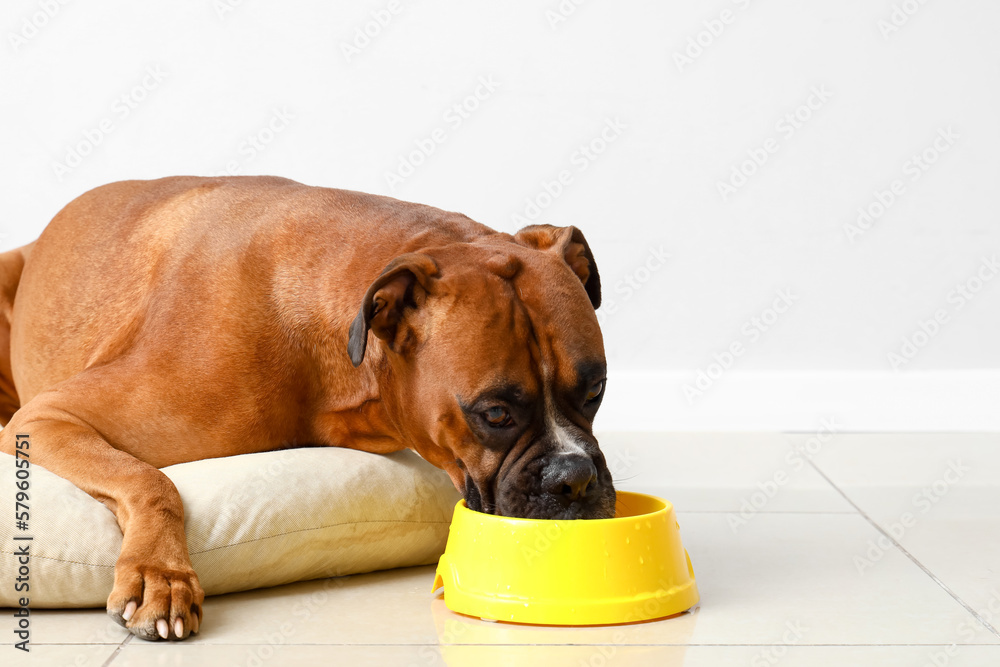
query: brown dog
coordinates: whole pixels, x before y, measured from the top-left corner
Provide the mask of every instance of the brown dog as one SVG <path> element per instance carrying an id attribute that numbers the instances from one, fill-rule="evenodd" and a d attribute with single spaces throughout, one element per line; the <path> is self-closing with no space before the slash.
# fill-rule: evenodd
<path id="1" fill-rule="evenodd" d="M 0 450 L 13 454 L 16 433 L 30 433 L 32 461 L 71 481 L 113 510 L 124 535 L 107 612 L 142 639 L 183 638 L 200 627 L 204 595 L 186 550 L 181 497 L 158 468 L 183 462 L 300 445 L 333 445 L 386 454 L 409 447 L 448 473 L 473 509 L 503 515 L 546 518 L 612 517 L 616 492 L 590 426 L 605 390 L 605 357 L 595 309 L 600 303 L 599 275 L 590 250 L 579 229 L 532 225 L 511 237 L 459 215 L 379 196 L 306 186 L 285 179 L 261 177 L 179 178 L 114 183 L 86 193 L 61 210 L 34 244 L 0 255 L 0 417 Z"/>

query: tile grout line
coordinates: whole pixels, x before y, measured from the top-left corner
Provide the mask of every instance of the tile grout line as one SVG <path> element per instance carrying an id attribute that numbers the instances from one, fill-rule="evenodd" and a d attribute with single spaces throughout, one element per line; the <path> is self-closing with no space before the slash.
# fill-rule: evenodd
<path id="1" fill-rule="evenodd" d="M 110 655 L 102 665 L 102 667 L 108 667 L 118 656 L 124 647 L 130 643 L 134 636 L 135 635 L 129 634 L 116 648 L 114 652 Z"/>
<path id="2" fill-rule="evenodd" d="M 766 514 L 772 515 L 777 514 L 787 515 L 789 514 L 800 515 L 853 515 L 857 512 L 847 510 L 827 511 L 783 510 L 770 510 L 762 509 L 757 511 L 757 515 Z M 739 508 L 726 510 L 678 510 L 675 505 L 675 512 L 677 515 L 692 514 L 723 514 L 728 515 L 741 510 Z"/>
<path id="3" fill-rule="evenodd" d="M 811 458 L 807 458 L 807 463 L 822 477 L 874 528 L 885 537 L 904 555 L 929 577 L 988 630 L 1000 639 L 1000 631 L 990 623 L 912 554 L 897 540 L 885 530 L 856 503 L 823 471 L 816 464 Z"/>
<path id="4" fill-rule="evenodd" d="M 452 643 L 445 644 L 435 643 L 388 644 L 380 643 L 313 643 L 302 642 L 276 644 L 222 643 L 170 644 L 174 648 L 220 647 L 224 648 L 272 646 L 276 647 L 385 648 L 481 647 L 486 648 L 502 647 L 594 648 L 614 646 L 625 648 L 673 647 L 744 648 L 759 648 L 789 646 L 781 643 L 736 643 L 732 644 L 722 643 L 628 643 L 624 644 L 606 643 Z M 939 643 L 924 644 L 906 643 L 878 644 L 870 643 L 849 644 L 839 643 L 800 643 L 793 646 L 797 648 L 947 648 L 953 644 Z M 964 647 L 978 647 L 999 648 L 996 643 L 972 643 L 960 645 Z M 155 648 L 167 643 L 154 641 L 146 644 L 137 644 L 137 649 Z"/>

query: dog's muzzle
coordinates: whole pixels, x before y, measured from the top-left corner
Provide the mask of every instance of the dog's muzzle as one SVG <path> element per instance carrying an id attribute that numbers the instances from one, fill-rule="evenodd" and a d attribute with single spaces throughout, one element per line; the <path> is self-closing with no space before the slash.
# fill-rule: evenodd
<path id="1" fill-rule="evenodd" d="M 467 476 L 465 495 L 467 505 L 474 510 L 510 517 L 542 519 L 596 519 L 613 517 L 615 512 L 615 492 L 611 476 L 602 453 L 597 449 L 596 454 L 559 452 L 542 454 L 518 463 L 496 478 L 495 489 L 483 488 Z"/>

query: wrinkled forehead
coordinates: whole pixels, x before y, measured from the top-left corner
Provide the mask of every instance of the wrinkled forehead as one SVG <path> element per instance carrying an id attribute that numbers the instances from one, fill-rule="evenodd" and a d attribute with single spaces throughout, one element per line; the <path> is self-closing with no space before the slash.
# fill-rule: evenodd
<path id="1" fill-rule="evenodd" d="M 499 252 L 479 257 L 473 262 L 448 272 L 432 335 L 446 338 L 449 344 L 438 349 L 450 352 L 463 371 L 455 389 L 471 395 L 492 388 L 517 385 L 530 394 L 540 394 L 544 385 L 575 386 L 582 375 L 592 376 L 595 368 L 604 365 L 603 340 L 594 310 L 579 279 L 559 257 L 525 248 L 522 252 Z"/>
<path id="2" fill-rule="evenodd" d="M 442 280 L 432 318 L 430 336 L 436 343 L 427 346 L 426 355 L 437 369 L 460 367 L 463 372 L 452 381 L 465 386 L 454 388 L 467 391 L 483 384 L 498 384 L 509 374 L 524 378 L 534 375 L 537 346 L 531 319 L 516 296 L 514 284 L 477 266 L 449 271 Z"/>
<path id="3" fill-rule="evenodd" d="M 595 311 L 581 281 L 561 258 L 551 253 L 527 249 L 521 257 L 522 267 L 512 281 L 520 302 L 535 328 L 541 355 L 539 361 L 557 379 L 569 381 L 576 373 L 570 360 L 604 363 L 603 339 Z"/>

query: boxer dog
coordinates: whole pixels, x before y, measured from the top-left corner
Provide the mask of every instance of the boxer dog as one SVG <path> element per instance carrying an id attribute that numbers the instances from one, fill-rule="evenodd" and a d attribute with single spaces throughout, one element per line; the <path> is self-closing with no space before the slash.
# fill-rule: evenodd
<path id="1" fill-rule="evenodd" d="M 0 255 L 0 423 L 0 450 L 12 454 L 17 433 L 31 435 L 31 461 L 71 481 L 113 511 L 124 537 L 106 610 L 114 619 L 142 639 L 183 639 L 200 628 L 204 595 L 189 559 L 180 494 L 159 468 L 184 462 L 294 446 L 327 445 L 388 454 L 408 447 L 447 472 L 471 509 L 505 516 L 564 519 L 612 517 L 616 501 L 612 479 L 591 427 L 605 390 L 606 361 L 595 309 L 600 305 L 600 280 L 590 247 L 576 227 L 529 226 L 514 234 L 500 233 L 457 213 L 356 192 L 313 187 L 273 177 L 172 178 L 114 183 L 92 190 L 65 206 L 33 244 Z"/>

